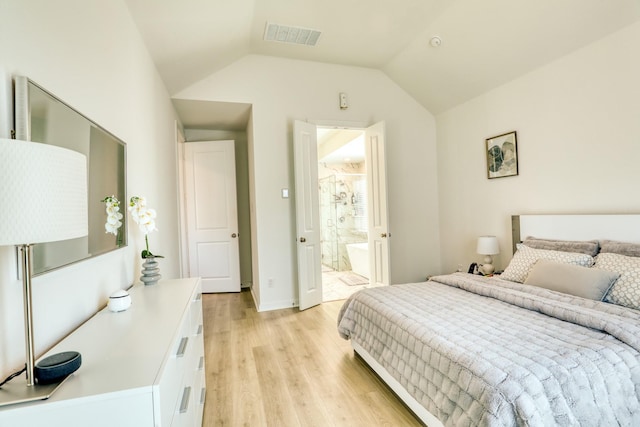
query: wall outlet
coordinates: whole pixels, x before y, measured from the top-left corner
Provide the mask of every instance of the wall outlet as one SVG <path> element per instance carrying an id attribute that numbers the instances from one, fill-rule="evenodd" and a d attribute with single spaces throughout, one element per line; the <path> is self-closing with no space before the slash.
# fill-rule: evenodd
<path id="1" fill-rule="evenodd" d="M 268 286 L 269 288 L 273 288 L 274 284 L 274 282 L 273 278 L 269 278 L 268 281 Z"/>
<path id="2" fill-rule="evenodd" d="M 340 109 L 344 110 L 348 108 L 348 105 L 347 94 L 343 92 L 339 94 L 339 103 Z"/>

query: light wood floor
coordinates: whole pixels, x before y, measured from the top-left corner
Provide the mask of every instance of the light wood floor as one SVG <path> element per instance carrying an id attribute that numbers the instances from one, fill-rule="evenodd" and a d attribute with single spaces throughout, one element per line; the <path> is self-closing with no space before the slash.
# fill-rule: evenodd
<path id="1" fill-rule="evenodd" d="M 279 426 L 417 426 L 421 425 L 393 394 L 353 352 L 349 342 L 340 338 L 336 328 L 336 320 L 342 301 L 329 302 L 302 312 L 298 308 L 257 313 L 249 291 L 233 294 L 203 294 L 205 356 L 207 389 L 203 426 Z"/>

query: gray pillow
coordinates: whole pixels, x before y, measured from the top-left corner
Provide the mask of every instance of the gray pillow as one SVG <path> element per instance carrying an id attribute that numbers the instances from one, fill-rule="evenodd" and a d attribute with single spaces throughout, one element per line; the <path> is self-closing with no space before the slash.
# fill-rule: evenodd
<path id="1" fill-rule="evenodd" d="M 576 241 L 560 240 L 542 239 L 529 236 L 523 241 L 523 245 L 536 249 L 553 250 L 566 252 L 581 253 L 594 256 L 599 252 L 599 242 L 595 240 L 589 241 Z"/>
<path id="2" fill-rule="evenodd" d="M 623 242 L 614 241 L 608 240 L 603 240 L 601 243 L 601 248 L 600 252 L 605 253 L 612 253 L 626 256 L 635 257 L 640 257 L 640 244 Z"/>
<path id="3" fill-rule="evenodd" d="M 536 262 L 524 283 L 545 288 L 552 290 L 593 300 L 601 301 L 611 287 L 620 276 L 620 274 L 615 272 L 562 263 L 541 259 Z"/>

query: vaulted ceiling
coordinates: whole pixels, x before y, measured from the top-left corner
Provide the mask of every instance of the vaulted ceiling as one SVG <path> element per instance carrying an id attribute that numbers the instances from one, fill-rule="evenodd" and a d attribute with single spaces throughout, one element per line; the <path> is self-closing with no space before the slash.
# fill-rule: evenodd
<path id="1" fill-rule="evenodd" d="M 546 64 L 640 19 L 640 0 L 125 0 L 162 78 L 172 95 L 250 53 L 372 68 L 381 70 L 431 112 L 437 114 Z M 321 31 L 317 46 L 296 45 L 263 40 L 267 22 Z M 436 35 L 442 42 L 435 48 L 429 41 Z"/>

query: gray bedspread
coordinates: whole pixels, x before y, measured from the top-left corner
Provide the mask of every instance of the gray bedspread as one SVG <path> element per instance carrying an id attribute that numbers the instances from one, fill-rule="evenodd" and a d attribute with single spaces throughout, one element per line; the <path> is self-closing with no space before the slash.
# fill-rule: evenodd
<path id="1" fill-rule="evenodd" d="M 543 289 L 492 278 L 457 273 L 433 278 L 429 282 L 374 288 L 358 292 L 345 302 L 338 318 L 338 331 L 343 338 L 354 340 L 382 365 L 416 400 L 448 426 L 640 426 L 640 311 L 570 296 Z"/>

